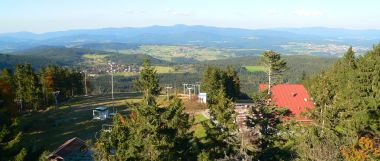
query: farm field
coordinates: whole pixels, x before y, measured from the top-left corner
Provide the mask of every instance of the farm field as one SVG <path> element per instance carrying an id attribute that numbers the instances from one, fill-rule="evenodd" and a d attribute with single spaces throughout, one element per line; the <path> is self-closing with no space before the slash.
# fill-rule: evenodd
<path id="1" fill-rule="evenodd" d="M 206 48 L 195 46 L 187 46 L 167 45 L 143 45 L 136 49 L 132 49 L 118 50 L 117 52 L 125 54 L 146 54 L 154 57 L 160 59 L 172 62 L 179 60 L 195 61 L 216 60 L 221 59 L 225 59 L 231 57 L 235 57 L 235 53 L 222 49 Z M 105 51 L 110 51 L 115 52 L 115 50 L 109 49 Z"/>
<path id="2" fill-rule="evenodd" d="M 244 67 L 247 71 L 252 72 L 265 71 L 265 67 L 263 66 L 243 66 L 243 69 Z"/>

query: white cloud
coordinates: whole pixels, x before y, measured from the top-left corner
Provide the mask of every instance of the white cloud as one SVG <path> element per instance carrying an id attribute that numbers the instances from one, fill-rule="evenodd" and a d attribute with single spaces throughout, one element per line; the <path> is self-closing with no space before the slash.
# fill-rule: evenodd
<path id="1" fill-rule="evenodd" d="M 322 11 L 316 10 L 309 10 L 299 9 L 301 10 L 297 10 L 293 12 L 295 15 L 302 16 L 323 16 L 326 14 Z"/>
<path id="2" fill-rule="evenodd" d="M 272 15 L 278 15 L 279 14 L 278 10 L 274 9 L 268 9 L 266 12 L 267 14 Z"/>
<path id="3" fill-rule="evenodd" d="M 192 15 L 188 12 L 184 12 L 178 11 L 174 9 L 170 8 L 166 8 L 165 11 L 166 12 L 169 14 L 177 16 L 189 16 Z"/>

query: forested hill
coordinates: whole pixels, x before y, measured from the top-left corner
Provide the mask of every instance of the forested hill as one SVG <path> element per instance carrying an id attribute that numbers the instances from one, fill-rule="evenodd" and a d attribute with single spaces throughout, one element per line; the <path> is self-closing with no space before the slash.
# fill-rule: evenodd
<path id="1" fill-rule="evenodd" d="M 37 57 L 25 55 L 17 55 L 1 54 L 0 52 L 0 69 L 7 68 L 12 68 L 17 64 L 21 64 L 28 63 L 33 64 L 33 67 L 38 67 L 48 63 L 53 64 L 57 64 L 52 62 L 48 59 L 43 57 Z"/>
<path id="2" fill-rule="evenodd" d="M 356 57 L 353 50 L 349 49 L 342 59 L 341 59 L 328 69 L 307 79 L 304 83 L 308 89 L 316 104 L 316 108 L 310 115 L 314 121 L 313 126 L 306 126 L 302 127 L 302 135 L 294 135 L 298 136 L 294 146 L 300 158 L 308 158 L 304 160 L 314 160 L 310 158 L 320 158 L 320 160 L 341 160 L 342 156 L 347 160 L 379 160 L 379 146 L 378 146 L 380 138 L 380 54 L 380 45 L 375 45 L 372 50 L 368 52 L 363 56 Z M 325 151 L 320 153 L 314 153 L 317 151 Z M 305 151 L 301 149 L 308 147 Z"/>
<path id="3" fill-rule="evenodd" d="M 74 66 L 78 65 L 83 62 L 86 56 L 91 58 L 91 56 L 96 55 L 106 59 L 125 64 L 142 64 L 145 59 L 149 59 L 155 64 L 167 64 L 167 62 L 159 59 L 154 58 L 150 56 L 142 54 L 120 54 L 112 52 L 74 48 L 58 47 L 38 47 L 31 49 L 22 51 L 9 54 L 0 54 L 0 68 L 7 68 L 12 67 L 16 64 L 28 63 L 33 64 L 33 67 L 37 67 L 44 66 L 48 64 L 54 64 L 64 66 Z"/>
<path id="4" fill-rule="evenodd" d="M 289 72 L 295 74 L 297 74 L 297 78 L 304 71 L 305 73 L 310 74 L 320 72 L 321 70 L 326 68 L 330 66 L 338 60 L 337 58 L 327 58 L 314 56 L 300 55 L 295 55 L 293 56 L 285 56 L 283 57 L 286 61 L 289 67 Z M 218 60 L 208 61 L 204 62 L 205 64 L 220 65 L 244 66 L 249 65 L 256 65 L 260 66 L 261 58 L 260 56 L 250 56 L 246 57 L 241 57 L 233 58 Z"/>

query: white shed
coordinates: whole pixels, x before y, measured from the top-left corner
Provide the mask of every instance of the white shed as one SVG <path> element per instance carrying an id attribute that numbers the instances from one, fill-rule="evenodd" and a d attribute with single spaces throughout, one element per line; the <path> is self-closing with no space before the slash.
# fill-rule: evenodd
<path id="1" fill-rule="evenodd" d="M 108 108 L 109 107 L 97 107 L 97 108 L 93 110 L 93 119 L 97 119 L 104 120 L 108 118 L 109 117 Z"/>
<path id="2" fill-rule="evenodd" d="M 207 93 L 199 93 L 198 96 L 198 102 L 203 103 L 207 103 Z"/>

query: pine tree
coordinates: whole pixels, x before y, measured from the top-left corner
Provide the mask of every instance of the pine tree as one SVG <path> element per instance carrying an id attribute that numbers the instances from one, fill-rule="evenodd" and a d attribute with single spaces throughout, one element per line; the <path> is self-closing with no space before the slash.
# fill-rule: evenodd
<path id="1" fill-rule="evenodd" d="M 221 89 L 225 91 L 226 93 L 227 98 L 229 98 L 233 100 L 236 100 L 240 95 L 240 82 L 239 78 L 235 69 L 234 69 L 230 66 L 225 69 L 221 69 L 216 67 L 208 66 L 204 72 L 201 85 L 202 90 L 206 92 L 208 95 L 208 103 L 213 103 L 217 98 L 217 91 Z"/>
<path id="2" fill-rule="evenodd" d="M 262 62 L 266 69 L 267 70 L 265 70 L 268 76 L 268 94 L 272 93 L 271 92 L 271 88 L 273 84 L 273 78 L 277 78 L 280 75 L 284 73 L 287 69 L 287 65 L 286 61 L 281 58 L 281 55 L 273 51 L 265 51 L 262 56 Z"/>
<path id="3" fill-rule="evenodd" d="M 12 76 L 10 70 L 6 69 L 3 69 L 0 74 L 0 80 L 4 81 L 8 84 L 12 86 L 10 87 L 13 87 L 13 83 Z"/>
<path id="4" fill-rule="evenodd" d="M 25 104 L 26 107 L 29 108 L 36 110 L 40 107 L 41 99 L 41 87 L 39 83 L 38 78 L 34 72 L 30 64 L 23 64 L 21 65 L 16 65 L 15 71 L 14 73 L 15 93 L 17 99 L 22 101 L 22 104 Z"/>
<path id="5" fill-rule="evenodd" d="M 169 105 L 166 107 L 160 107 L 156 104 L 155 100 L 160 90 L 155 70 L 151 67 L 149 62 L 146 62 L 141 73 L 138 83 L 144 92 L 144 98 L 139 106 L 128 105 L 132 108 L 131 114 L 127 119 L 120 115 L 115 116 L 112 130 L 110 133 L 102 131 L 100 139 L 97 140 L 96 147 L 97 151 L 96 158 L 100 160 L 180 160 L 187 160 L 196 157 L 195 151 L 191 144 L 192 134 L 188 132 L 190 127 L 189 116 L 184 111 L 184 106 L 178 98 L 171 99 Z"/>
<path id="6" fill-rule="evenodd" d="M 205 150 L 208 154 L 210 159 L 219 159 L 234 158 L 240 156 L 240 151 L 241 147 L 240 143 L 240 139 L 238 135 L 237 124 L 236 126 L 235 121 L 236 115 L 234 109 L 234 104 L 231 99 L 227 98 L 224 90 L 220 88 L 217 92 L 217 97 L 216 101 L 211 104 L 207 104 L 210 110 L 210 115 L 211 119 L 207 122 L 203 122 L 202 125 L 206 130 L 206 140 L 208 141 L 208 145 Z"/>
<path id="7" fill-rule="evenodd" d="M 344 60 L 350 68 L 355 69 L 356 67 L 356 63 L 355 52 L 353 50 L 352 45 L 348 50 L 344 56 Z"/>
<path id="8" fill-rule="evenodd" d="M 143 66 L 143 68 L 140 72 L 140 76 L 136 84 L 138 88 L 139 89 L 143 91 L 144 97 L 145 98 L 143 98 L 146 105 L 148 105 L 155 104 L 155 100 L 154 97 L 159 95 L 161 91 L 161 89 L 159 86 L 159 80 L 157 76 L 156 75 L 157 73 L 153 66 L 152 68 L 150 61 L 149 60 L 145 60 Z"/>
<path id="9" fill-rule="evenodd" d="M 246 125 L 250 130 L 248 136 L 249 145 L 247 144 L 249 148 L 249 152 L 254 155 L 254 160 L 284 160 L 289 159 L 291 152 L 288 147 L 285 147 L 285 143 L 281 134 L 288 131 L 284 131 L 284 124 L 282 119 L 290 115 L 290 111 L 285 108 L 277 108 L 272 104 L 268 104 L 268 98 L 272 96 L 263 93 L 259 93 L 253 97 L 253 104 L 249 108 L 249 113 L 247 117 Z"/>
<path id="10" fill-rule="evenodd" d="M 227 96 L 231 96 L 231 98 L 235 100 L 236 99 L 240 96 L 240 80 L 237 71 L 231 66 L 227 66 L 226 70 L 225 68 L 226 78 L 225 82 L 226 86 L 226 90 Z"/>
<path id="11" fill-rule="evenodd" d="M 317 153 L 319 157 L 326 159 L 335 160 L 342 158 L 342 153 L 340 153 L 340 148 L 353 146 L 357 145 L 357 141 L 363 134 L 370 133 L 379 138 L 380 132 L 380 116 L 379 107 L 380 101 L 379 96 L 380 90 L 380 45 L 377 45 L 363 56 L 356 58 L 352 48 L 349 48 L 344 57 L 330 68 L 323 72 L 307 80 L 306 84 L 317 106 L 309 115 L 313 118 L 313 126 L 309 126 L 301 130 L 295 131 L 295 136 L 306 136 L 302 137 L 294 138 L 296 144 L 294 146 L 300 159 L 314 159 Z M 305 149 L 309 147 L 314 147 L 312 149 Z M 311 150 L 315 152 L 310 153 Z"/>
<path id="12" fill-rule="evenodd" d="M 4 81 L 0 80 L 0 155 L 0 160 L 23 160 L 26 156 L 27 153 L 26 149 L 21 147 L 20 143 L 23 137 L 22 132 L 19 131 L 18 124 L 18 120 L 15 116 L 16 106 L 14 102 L 14 95 L 12 89 L 10 85 Z"/>

